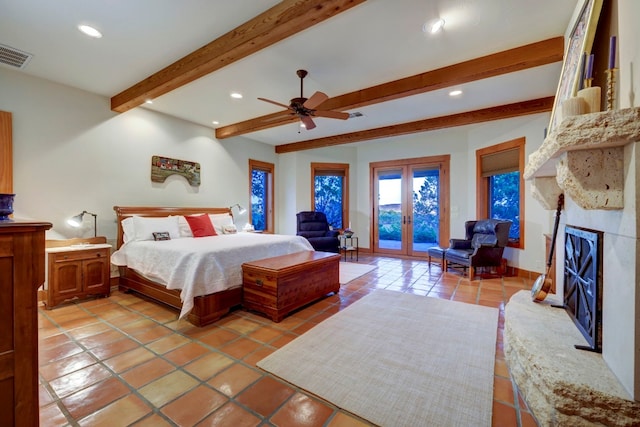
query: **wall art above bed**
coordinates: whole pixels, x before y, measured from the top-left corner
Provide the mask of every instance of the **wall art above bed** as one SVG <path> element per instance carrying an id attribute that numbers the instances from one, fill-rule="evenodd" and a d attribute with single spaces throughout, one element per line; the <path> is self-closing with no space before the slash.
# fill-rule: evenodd
<path id="1" fill-rule="evenodd" d="M 176 174 L 185 177 L 192 186 L 200 186 L 200 163 L 153 155 L 151 163 L 151 181 L 163 183 L 168 176 Z"/>

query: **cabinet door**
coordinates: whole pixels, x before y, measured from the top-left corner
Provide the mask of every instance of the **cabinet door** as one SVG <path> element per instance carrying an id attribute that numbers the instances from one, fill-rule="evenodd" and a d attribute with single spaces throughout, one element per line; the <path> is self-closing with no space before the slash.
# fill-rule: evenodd
<path id="1" fill-rule="evenodd" d="M 82 261 L 65 261 L 63 256 L 60 259 L 56 256 L 52 270 L 52 280 L 49 281 L 49 285 L 56 301 L 60 301 L 65 298 L 71 298 L 81 292 L 82 292 Z"/>
<path id="2" fill-rule="evenodd" d="M 96 258 L 84 261 L 83 269 L 84 279 L 84 291 L 87 293 L 103 293 L 107 292 L 109 285 L 109 267 L 107 258 L 99 254 Z"/>

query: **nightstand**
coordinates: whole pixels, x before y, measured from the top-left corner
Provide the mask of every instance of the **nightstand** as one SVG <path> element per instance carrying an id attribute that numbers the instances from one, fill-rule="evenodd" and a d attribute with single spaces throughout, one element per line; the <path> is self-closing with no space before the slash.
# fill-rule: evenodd
<path id="1" fill-rule="evenodd" d="M 358 261 L 358 254 L 359 250 L 358 237 L 354 235 L 347 236 L 343 234 L 338 236 L 340 243 L 340 250 L 344 255 L 344 261 L 348 260 L 347 259 L 347 253 L 351 254 L 350 255 L 350 260 L 353 260 L 353 255 L 355 251 L 356 257 L 356 261 Z"/>
<path id="2" fill-rule="evenodd" d="M 46 275 L 44 287 L 44 301 L 46 308 L 50 309 L 68 300 L 85 298 L 91 296 L 110 296 L 110 253 L 111 245 L 105 243 L 107 238 L 85 239 L 93 242 L 97 241 L 102 243 L 87 243 L 74 239 L 67 241 L 47 241 L 46 256 Z M 65 242 L 75 242 L 64 246 L 57 246 Z"/>

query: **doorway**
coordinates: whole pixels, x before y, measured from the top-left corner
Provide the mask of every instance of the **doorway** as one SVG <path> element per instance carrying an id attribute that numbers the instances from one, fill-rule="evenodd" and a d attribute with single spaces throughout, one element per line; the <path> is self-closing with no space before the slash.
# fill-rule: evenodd
<path id="1" fill-rule="evenodd" d="M 370 170 L 372 189 L 372 241 L 373 252 L 393 255 L 419 257 L 425 257 L 429 248 L 435 246 L 448 246 L 449 230 L 449 156 L 439 156 L 371 163 Z"/>

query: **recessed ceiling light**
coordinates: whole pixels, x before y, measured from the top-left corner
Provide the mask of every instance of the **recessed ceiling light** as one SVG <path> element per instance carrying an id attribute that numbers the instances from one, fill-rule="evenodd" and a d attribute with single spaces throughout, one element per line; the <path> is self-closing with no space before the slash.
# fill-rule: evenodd
<path id="1" fill-rule="evenodd" d="M 214 121 L 216 120 L 212 121 L 212 124 L 217 125 L 219 124 L 219 121 Z"/>
<path id="2" fill-rule="evenodd" d="M 449 91 L 449 96 L 454 97 L 459 96 L 463 93 L 462 90 L 454 90 L 450 92 Z"/>
<path id="3" fill-rule="evenodd" d="M 445 20 L 441 18 L 436 19 L 436 20 L 428 22 L 423 25 L 422 30 L 423 32 L 428 33 L 434 34 L 440 32 L 443 28 L 445 24 Z"/>
<path id="4" fill-rule="evenodd" d="M 78 28 L 81 32 L 88 36 L 95 38 L 100 38 L 102 37 L 102 33 L 95 28 L 87 25 L 79 25 Z"/>
<path id="5" fill-rule="evenodd" d="M 144 102 L 147 104 L 153 104 L 153 101 L 149 99 Z"/>
<path id="6" fill-rule="evenodd" d="M 232 92 L 230 95 L 232 98 L 237 99 L 242 99 L 243 97 L 244 96 L 240 93 L 236 92 Z"/>

